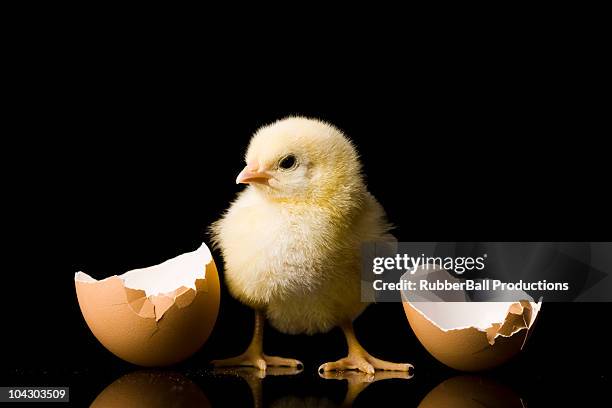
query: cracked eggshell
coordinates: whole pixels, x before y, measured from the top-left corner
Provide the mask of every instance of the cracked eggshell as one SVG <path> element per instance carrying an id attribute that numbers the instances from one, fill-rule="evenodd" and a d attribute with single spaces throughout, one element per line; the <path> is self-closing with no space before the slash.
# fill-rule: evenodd
<path id="1" fill-rule="evenodd" d="M 415 301 L 403 292 L 403 307 L 409 323 L 418 339 L 431 355 L 441 362 L 454 369 L 465 371 L 476 371 L 490 369 L 507 362 L 523 348 L 532 330 L 542 303 L 535 303 L 525 292 L 525 300 L 516 301 L 460 302 L 445 302 L 441 300 L 432 300 L 435 295 L 429 295 L 429 301 Z M 456 279 L 446 272 L 449 280 Z"/>
<path id="2" fill-rule="evenodd" d="M 129 362 L 143 366 L 160 366 L 174 364 L 187 358 L 197 351 L 209 337 L 217 318 L 220 301 L 220 286 L 218 274 L 212 255 L 204 243 L 196 251 L 184 254 L 152 267 L 134 270 L 98 281 L 83 272 L 76 272 L 75 283 L 79 305 L 87 324 L 96 338 L 112 353 Z"/>

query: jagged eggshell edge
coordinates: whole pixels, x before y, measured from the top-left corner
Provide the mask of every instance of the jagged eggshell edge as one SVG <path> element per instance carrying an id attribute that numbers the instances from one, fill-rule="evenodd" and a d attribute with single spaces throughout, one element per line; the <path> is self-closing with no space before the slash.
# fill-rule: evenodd
<path id="1" fill-rule="evenodd" d="M 96 338 L 110 351 L 117 356 L 131 363 L 143 366 L 162 366 L 177 363 L 189 357 L 203 345 L 212 331 L 218 315 L 220 300 L 220 283 L 216 266 L 206 245 L 202 244 L 199 250 L 206 251 L 210 257 L 201 278 L 196 279 L 194 285 L 195 289 L 182 286 L 171 293 L 146 297 L 145 291 L 126 287 L 121 276 L 114 276 L 98 281 L 81 272 L 75 274 L 75 285 L 79 306 L 87 324 Z"/>

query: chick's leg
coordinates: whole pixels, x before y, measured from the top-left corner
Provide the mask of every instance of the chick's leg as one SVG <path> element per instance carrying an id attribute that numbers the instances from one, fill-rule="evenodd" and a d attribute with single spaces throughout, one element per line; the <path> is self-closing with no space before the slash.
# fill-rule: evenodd
<path id="1" fill-rule="evenodd" d="M 336 361 L 323 364 L 319 367 L 319 372 L 353 370 L 358 370 L 368 374 L 374 374 L 376 370 L 383 370 L 408 372 L 414 367 L 410 364 L 393 363 L 376 358 L 372 356 L 361 346 L 356 337 L 354 331 L 353 326 L 351 322 L 346 322 L 340 326 L 345 334 L 348 347 L 348 356 Z"/>
<path id="2" fill-rule="evenodd" d="M 255 324 L 253 336 L 250 344 L 245 352 L 238 356 L 220 360 L 213 360 L 212 363 L 215 367 L 242 366 L 250 366 L 255 367 L 261 370 L 266 370 L 266 366 L 277 366 L 300 367 L 304 365 L 298 360 L 273 356 L 269 356 L 263 353 L 263 332 L 265 320 L 262 312 L 256 310 L 255 315 Z"/>

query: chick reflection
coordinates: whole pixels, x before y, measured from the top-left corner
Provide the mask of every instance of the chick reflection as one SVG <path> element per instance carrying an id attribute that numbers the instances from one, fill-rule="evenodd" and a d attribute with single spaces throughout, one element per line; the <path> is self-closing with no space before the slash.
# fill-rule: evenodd
<path id="1" fill-rule="evenodd" d="M 421 402 L 419 408 L 457 407 L 461 408 L 474 407 L 516 407 L 520 408 L 524 407 L 523 402 L 513 390 L 492 380 L 478 376 L 464 375 L 466 376 L 459 376 L 448 379 L 441 383 L 429 392 Z"/>
<path id="2" fill-rule="evenodd" d="M 147 370 L 134 372 L 121 377 L 104 389 L 90 405 L 96 408 L 105 407 L 210 407 L 210 403 L 199 387 L 181 374 L 169 372 Z"/>
<path id="3" fill-rule="evenodd" d="M 389 379 L 409 379 L 413 377 L 413 374 L 409 372 L 389 371 L 377 371 L 373 374 L 369 374 L 358 371 L 339 371 L 335 372 L 324 372 L 319 374 L 322 378 L 329 379 L 346 380 L 348 385 L 347 393 L 341 407 L 350 407 L 361 392 L 372 383 L 377 381 Z"/>
<path id="4" fill-rule="evenodd" d="M 373 374 L 368 374 L 357 371 L 341 371 L 333 372 L 331 371 L 318 374 L 325 379 L 346 380 L 348 384 L 347 392 L 344 400 L 341 406 L 351 406 L 361 391 L 374 382 L 387 379 L 408 379 L 412 378 L 412 374 L 405 372 L 380 371 Z M 300 373 L 301 369 L 286 367 L 268 367 L 265 372 L 255 368 L 249 367 L 239 367 L 237 368 L 218 368 L 213 371 L 217 374 L 235 375 L 244 379 L 248 384 L 252 394 L 254 407 L 258 408 L 263 406 L 262 380 L 267 376 L 294 375 Z M 270 406 L 275 408 L 294 407 L 337 407 L 336 403 L 329 399 L 317 397 L 302 397 L 291 395 L 273 401 Z"/>
<path id="5" fill-rule="evenodd" d="M 259 370 L 258 368 L 248 367 L 220 368 L 215 368 L 213 373 L 224 375 L 234 375 L 240 377 L 246 381 L 251 391 L 254 407 L 259 408 L 263 406 L 262 381 L 266 376 L 297 375 L 303 370 L 296 367 L 288 367 L 274 366 L 272 367 L 267 367 L 266 371 Z"/>

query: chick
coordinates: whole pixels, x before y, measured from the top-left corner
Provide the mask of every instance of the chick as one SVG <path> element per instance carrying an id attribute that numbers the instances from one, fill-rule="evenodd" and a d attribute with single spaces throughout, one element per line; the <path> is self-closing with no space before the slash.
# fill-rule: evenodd
<path id="1" fill-rule="evenodd" d="M 372 356 L 358 343 L 351 323 L 367 307 L 360 297 L 360 246 L 363 241 L 389 240 L 389 225 L 382 207 L 367 190 L 361 172 L 361 165 L 355 147 L 338 129 L 322 121 L 298 117 L 290 117 L 259 129 L 252 138 L 246 154 L 246 166 L 237 177 L 236 182 L 248 184 L 220 220 L 211 226 L 213 241 L 221 250 L 225 264 L 225 275 L 229 292 L 237 299 L 255 310 L 255 327 L 252 341 L 245 352 L 237 357 L 212 361 L 215 366 L 247 365 L 265 370 L 267 366 L 302 366 L 298 360 L 264 355 L 263 350 L 263 327 L 265 318 L 279 331 L 290 334 L 327 332 L 338 325 L 343 331 L 348 345 L 348 357 L 321 365 L 319 371 L 356 369 L 372 374 L 376 369 L 407 371 L 413 366 L 383 361 Z"/>

